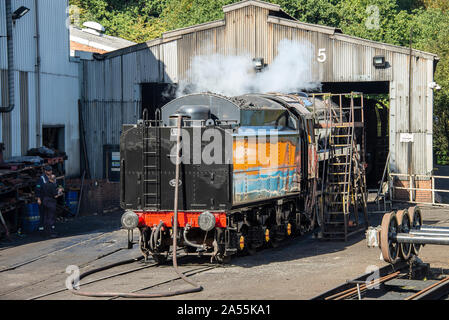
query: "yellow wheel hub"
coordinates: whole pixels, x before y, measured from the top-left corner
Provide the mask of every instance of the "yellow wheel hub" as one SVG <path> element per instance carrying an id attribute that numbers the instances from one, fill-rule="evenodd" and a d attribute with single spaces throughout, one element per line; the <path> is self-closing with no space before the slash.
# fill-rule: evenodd
<path id="1" fill-rule="evenodd" d="M 268 228 L 265 233 L 265 241 L 268 243 L 270 240 L 270 231 Z"/>
<path id="2" fill-rule="evenodd" d="M 241 250 L 243 250 L 245 246 L 245 238 L 242 236 L 241 235 L 239 243 L 240 249 Z"/>

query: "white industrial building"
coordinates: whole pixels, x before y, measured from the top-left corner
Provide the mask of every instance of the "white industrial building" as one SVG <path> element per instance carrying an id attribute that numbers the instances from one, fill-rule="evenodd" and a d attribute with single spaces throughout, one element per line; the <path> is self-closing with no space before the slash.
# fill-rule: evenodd
<path id="1" fill-rule="evenodd" d="M 1 113 L 0 141 L 5 145 L 4 158 L 23 155 L 28 149 L 41 146 L 46 142 L 51 144 L 56 148 L 67 153 L 66 172 L 68 177 L 79 175 L 80 168 L 79 125 L 78 103 L 79 95 L 79 63 L 70 57 L 68 14 L 69 0 L 1 0 L 0 5 L 0 66 L 1 72 L 0 81 L 1 87 L 0 94 L 2 110 L 13 108 L 11 112 Z"/>

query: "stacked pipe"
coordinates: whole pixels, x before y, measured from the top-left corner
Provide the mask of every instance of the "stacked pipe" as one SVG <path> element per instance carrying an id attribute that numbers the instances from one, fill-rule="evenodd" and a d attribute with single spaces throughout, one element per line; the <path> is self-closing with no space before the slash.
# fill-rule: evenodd
<path id="1" fill-rule="evenodd" d="M 426 226 L 422 226 L 418 229 L 413 229 L 406 233 L 398 233 L 395 238 L 398 243 L 423 244 L 449 245 L 449 227 L 438 227 Z"/>

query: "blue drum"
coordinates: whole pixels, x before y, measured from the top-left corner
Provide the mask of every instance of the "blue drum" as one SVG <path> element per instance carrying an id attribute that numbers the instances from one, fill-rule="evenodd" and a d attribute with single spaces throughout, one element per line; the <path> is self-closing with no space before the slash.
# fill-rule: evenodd
<path id="1" fill-rule="evenodd" d="M 78 204 L 78 192 L 72 191 L 71 191 L 67 193 L 66 200 L 66 204 L 72 214 L 72 215 L 76 215 Z"/>
<path id="2" fill-rule="evenodd" d="M 31 233 L 37 231 L 39 226 L 40 220 L 39 208 L 37 203 L 33 203 L 31 204 L 27 204 L 24 209 L 24 214 L 22 220 L 22 229 L 24 233 Z"/>

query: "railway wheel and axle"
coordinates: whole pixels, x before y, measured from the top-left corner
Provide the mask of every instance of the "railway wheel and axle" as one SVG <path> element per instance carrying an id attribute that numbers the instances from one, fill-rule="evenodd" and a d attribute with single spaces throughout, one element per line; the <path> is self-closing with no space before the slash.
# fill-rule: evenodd
<path id="1" fill-rule="evenodd" d="M 403 209 L 405 210 L 399 210 L 396 215 L 397 217 L 399 229 L 398 231 L 401 233 L 409 233 L 410 229 L 411 229 L 411 225 L 409 213 L 407 209 Z M 403 260 L 407 260 L 411 257 L 412 251 L 412 245 L 409 243 L 401 243 L 399 246 L 399 252 L 400 256 Z"/>
<path id="2" fill-rule="evenodd" d="M 393 238 L 394 235 L 398 233 L 398 228 L 399 226 L 397 217 L 395 212 L 391 212 L 384 215 L 382 220 L 381 227 L 380 242 L 382 255 L 384 260 L 389 263 L 393 264 L 398 261 L 399 251 L 399 245 Z"/>
<path id="3" fill-rule="evenodd" d="M 416 206 L 411 208 L 410 207 L 409 213 L 411 224 L 411 228 L 414 229 L 420 229 L 423 224 L 423 218 L 422 220 L 421 210 Z M 412 252 L 414 255 L 418 255 L 422 246 L 421 244 L 412 244 Z"/>

